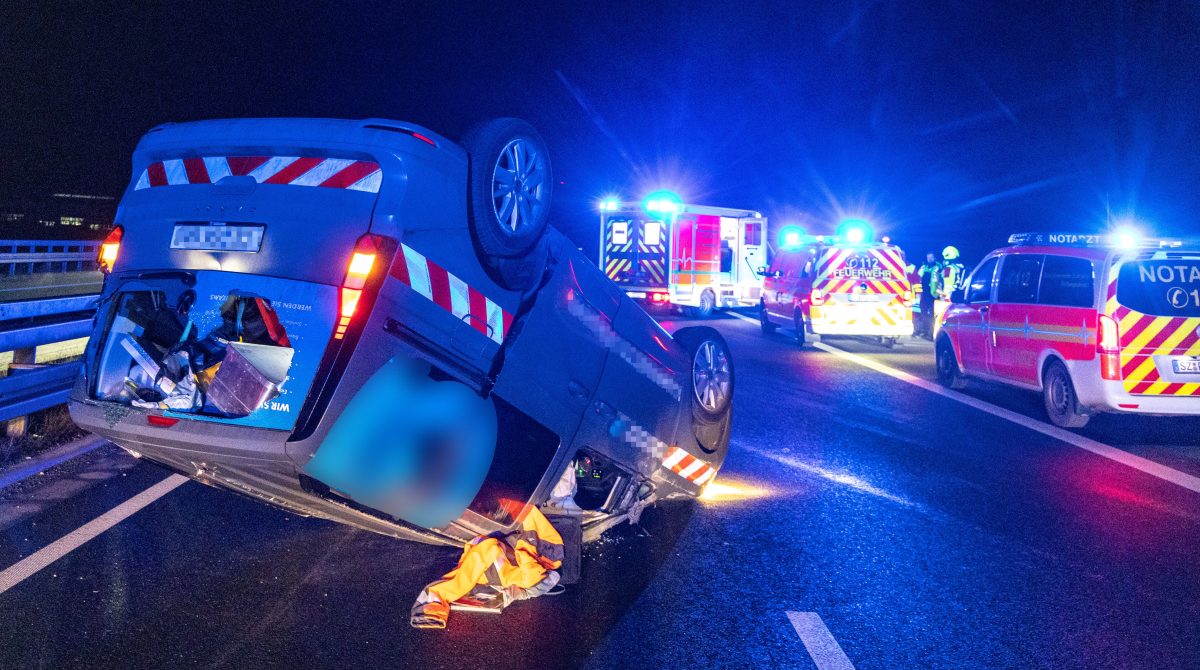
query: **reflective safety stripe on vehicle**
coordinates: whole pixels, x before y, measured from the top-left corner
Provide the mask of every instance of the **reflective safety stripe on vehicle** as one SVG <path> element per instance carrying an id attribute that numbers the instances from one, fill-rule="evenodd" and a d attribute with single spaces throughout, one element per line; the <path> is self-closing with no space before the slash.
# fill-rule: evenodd
<path id="1" fill-rule="evenodd" d="M 1200 396 L 1200 383 L 1172 382 L 1161 378 L 1155 358 L 1159 356 L 1200 356 L 1200 318 L 1168 317 L 1152 316 L 1126 308 L 1115 300 L 1115 278 L 1110 282 L 1106 312 L 1117 322 L 1120 335 L 1122 380 L 1125 392 L 1136 395 Z"/>
<path id="2" fill-rule="evenodd" d="M 376 162 L 339 158 L 282 156 L 211 156 L 166 160 L 152 163 L 142 172 L 134 186 L 134 190 L 165 186 L 215 183 L 227 176 L 250 176 L 259 183 L 333 188 L 378 193 L 382 178 L 380 166 Z"/>
<path id="3" fill-rule="evenodd" d="M 853 292 L 859 285 L 866 283 L 869 294 L 888 294 L 901 296 L 910 289 L 907 285 L 907 273 L 895 257 L 880 249 L 869 249 L 865 252 L 878 263 L 878 267 L 881 272 L 886 272 L 888 276 L 880 277 L 840 277 L 835 274 L 850 257 L 863 253 L 863 249 L 849 248 L 830 249 L 824 256 L 818 267 L 816 283 L 823 284 L 822 291 L 833 294 Z"/>
<path id="4" fill-rule="evenodd" d="M 695 457 L 678 447 L 671 447 L 667 452 L 663 460 L 663 466 L 681 477 L 699 486 L 703 485 L 715 476 L 717 471 L 705 462 Z"/>
<path id="5" fill-rule="evenodd" d="M 502 343 L 511 325 L 512 315 L 486 296 L 460 279 L 407 245 L 401 244 L 401 252 L 396 255 L 390 274 L 423 296 L 452 314 L 466 324 L 498 343 Z"/>
<path id="6" fill-rule="evenodd" d="M 828 304 L 823 306 L 814 306 L 810 308 L 810 317 L 812 321 L 831 326 L 854 326 L 869 323 L 873 326 L 882 327 L 896 326 L 911 320 L 911 310 L 905 307 L 897 301 L 888 304 L 872 306 L 870 303 L 851 305 Z"/>

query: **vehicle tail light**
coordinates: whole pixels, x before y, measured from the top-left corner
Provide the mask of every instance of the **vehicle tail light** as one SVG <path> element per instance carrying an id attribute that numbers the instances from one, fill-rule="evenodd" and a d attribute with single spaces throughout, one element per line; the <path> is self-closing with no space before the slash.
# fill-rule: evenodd
<path id="1" fill-rule="evenodd" d="M 912 290 L 906 290 L 903 295 L 902 300 L 904 307 L 912 307 L 914 303 L 914 295 Z"/>
<path id="2" fill-rule="evenodd" d="M 150 414 L 152 415 L 147 415 L 147 421 L 149 425 L 165 427 L 170 427 L 178 423 L 179 419 L 160 415 Z"/>
<path id="3" fill-rule="evenodd" d="M 652 293 L 651 298 L 652 302 L 659 303 L 665 303 L 669 301 L 669 294 L 665 293 Z"/>
<path id="4" fill-rule="evenodd" d="M 1111 316 L 1101 314 L 1098 318 L 1098 325 L 1097 350 L 1100 360 L 1102 380 L 1119 380 L 1123 377 L 1120 362 L 1120 353 L 1119 328 L 1117 323 Z"/>
<path id="5" fill-rule="evenodd" d="M 116 262 L 121 241 L 123 237 L 123 228 L 117 225 L 106 237 L 100 246 L 97 262 L 102 272 L 107 273 L 111 272 Z"/>
<path id="6" fill-rule="evenodd" d="M 810 294 L 810 304 L 814 306 L 824 306 L 826 299 L 826 295 L 821 289 L 813 289 Z"/>
<path id="7" fill-rule="evenodd" d="M 359 238 L 353 251 L 341 289 L 339 320 L 334 338 L 343 339 L 357 310 L 367 281 L 377 264 L 380 248 L 380 238 L 368 234 Z"/>

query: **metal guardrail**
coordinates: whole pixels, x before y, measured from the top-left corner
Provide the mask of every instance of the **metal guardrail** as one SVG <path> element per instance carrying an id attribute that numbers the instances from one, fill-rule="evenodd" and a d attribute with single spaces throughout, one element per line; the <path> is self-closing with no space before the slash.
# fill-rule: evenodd
<path id="1" fill-rule="evenodd" d="M 79 362 L 75 362 L 28 370 L 13 371 L 8 377 L 0 379 L 0 421 L 6 421 L 20 417 L 67 402 L 70 391 L 79 372 L 80 366 Z"/>
<path id="2" fill-rule="evenodd" d="M 0 240 L 0 352 L 21 352 L 25 363 L 32 362 L 33 349 L 39 346 L 88 336 L 103 278 L 96 265 L 99 241 Z M 22 417 L 66 402 L 79 369 L 79 363 L 75 362 L 28 369 L 12 369 L 7 377 L 0 378 L 0 422 L 15 421 L 18 433 L 24 430 Z"/>

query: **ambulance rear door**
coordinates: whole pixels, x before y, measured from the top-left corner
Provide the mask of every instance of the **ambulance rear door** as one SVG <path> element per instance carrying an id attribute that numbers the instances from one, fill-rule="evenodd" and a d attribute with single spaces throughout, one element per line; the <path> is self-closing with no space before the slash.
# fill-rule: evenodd
<path id="1" fill-rule="evenodd" d="M 673 294 L 684 304 L 695 304 L 704 290 L 712 287 L 717 281 L 720 269 L 720 216 L 684 213 L 677 218 L 671 228 L 671 274 Z"/>
<path id="2" fill-rule="evenodd" d="M 648 219 L 633 212 L 623 212 L 606 216 L 603 223 L 602 252 L 602 263 L 608 278 L 623 288 L 633 290 L 665 290 L 667 286 L 667 248 L 668 236 L 665 223 L 655 219 Z"/>

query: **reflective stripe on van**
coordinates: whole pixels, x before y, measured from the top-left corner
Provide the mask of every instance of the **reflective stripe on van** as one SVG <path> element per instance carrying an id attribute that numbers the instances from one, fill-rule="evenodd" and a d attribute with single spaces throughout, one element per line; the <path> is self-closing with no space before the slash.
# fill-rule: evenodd
<path id="1" fill-rule="evenodd" d="M 341 158 L 281 156 L 211 156 L 166 160 L 152 163 L 143 171 L 134 186 L 134 190 L 166 186 L 215 183 L 226 176 L 250 176 L 259 183 L 334 188 L 378 193 L 382 178 L 380 166 L 375 162 Z"/>
<path id="2" fill-rule="evenodd" d="M 898 258 L 883 249 L 854 247 L 834 247 L 825 252 L 818 265 L 815 285 L 822 285 L 820 289 L 831 294 L 853 292 L 856 287 L 866 283 L 866 293 L 879 294 L 904 295 L 909 289 L 906 272 Z M 878 265 L 876 269 L 858 268 L 848 272 L 843 266 L 851 257 L 865 253 Z"/>
<path id="3" fill-rule="evenodd" d="M 1116 277 L 1109 284 L 1106 312 L 1117 322 L 1120 336 L 1120 358 L 1124 390 L 1132 395 L 1169 396 L 1200 396 L 1200 381 L 1194 383 L 1174 382 L 1162 379 L 1156 357 L 1165 356 L 1200 356 L 1200 318 L 1164 317 L 1148 315 L 1128 308 L 1118 302 L 1116 296 Z"/>

